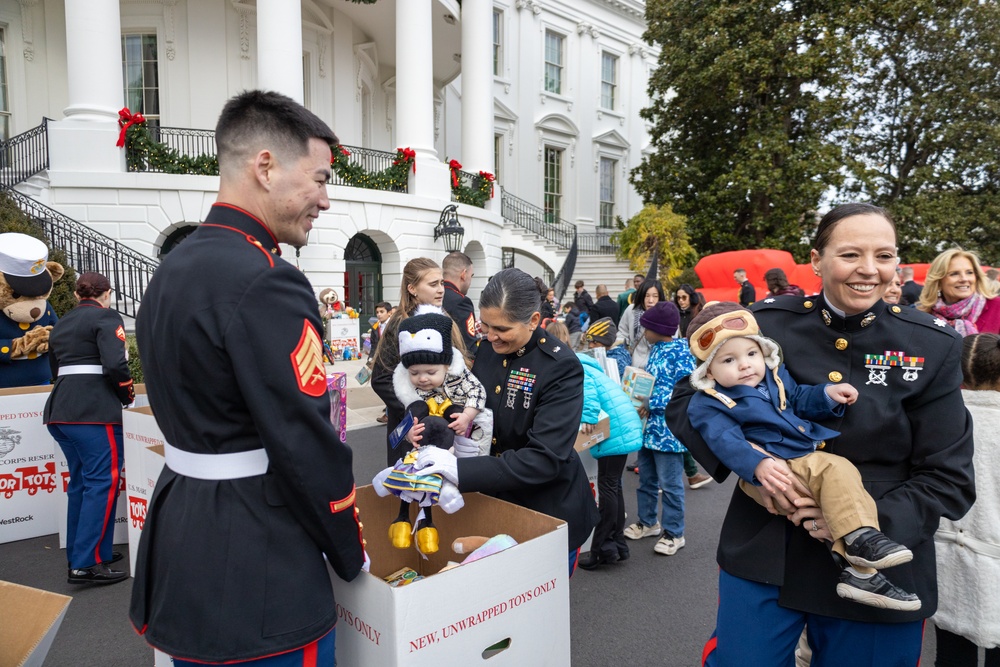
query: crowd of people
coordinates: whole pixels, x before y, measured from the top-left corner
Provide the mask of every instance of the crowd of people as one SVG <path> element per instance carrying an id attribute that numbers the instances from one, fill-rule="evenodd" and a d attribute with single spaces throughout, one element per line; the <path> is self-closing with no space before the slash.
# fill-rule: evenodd
<path id="1" fill-rule="evenodd" d="M 996 665 L 1000 633 L 993 580 L 1000 580 L 1000 537 L 990 518 L 1000 501 L 992 447 L 1000 415 L 1000 301 L 976 254 L 955 247 L 933 261 L 922 288 L 899 262 L 895 226 L 888 212 L 867 203 L 832 208 L 819 223 L 809 261 L 823 288 L 808 296 L 778 268 L 764 274 L 769 293 L 759 301 L 744 269 L 737 269 L 731 302 L 707 303 L 691 283 L 666 287 L 656 276 L 635 275 L 615 299 L 603 283 L 590 295 L 582 280 L 562 307 L 544 282 L 512 267 L 492 275 L 475 305 L 468 295 L 476 266 L 464 253 L 410 259 L 403 269 L 398 305 L 380 302 L 372 337 L 372 388 L 386 404 L 386 465 L 390 471 L 413 445 L 412 467 L 457 493 L 477 491 L 560 518 L 568 524 L 568 571 L 619 568 L 637 542 L 653 536 L 653 553 L 671 557 L 684 547 L 685 490 L 739 476 L 719 537 L 719 614 L 703 655 L 705 665 L 787 666 L 802 647 L 814 665 L 914 665 L 919 661 L 924 621 L 937 613 L 938 665 L 973 665 L 979 646 Z M 219 199 L 200 228 L 166 258 L 146 293 L 136 324 L 150 402 L 167 439 L 166 464 L 149 507 L 138 554 L 130 617 L 135 628 L 179 665 L 212 663 L 274 665 L 292 655 L 333 665 L 337 613 L 326 566 L 348 582 L 368 566 L 350 452 L 331 425 L 321 358 L 321 323 L 310 284 L 290 263 L 275 261 L 281 242 L 302 245 L 315 217 L 328 206 L 329 149 L 338 140 L 323 121 L 282 95 L 250 91 L 227 102 L 216 132 L 221 173 Z M 45 416 L 82 485 L 70 489 L 70 582 L 111 583 L 121 580 L 106 532 L 107 510 L 90 499 L 111 496 L 120 466 L 120 405 L 128 402 L 130 385 L 116 318 L 106 307 L 110 283 L 102 276 L 84 273 L 76 286 L 81 305 L 51 333 L 58 380 Z M 622 478 L 631 454 L 638 456 L 637 518 L 626 526 Z M 638 402 L 619 387 L 628 366 L 652 375 L 653 391 Z M 422 447 L 434 416 L 455 427 L 455 447 Z M 610 437 L 581 455 L 574 447 L 578 434 L 591 432 L 607 413 Z M 591 491 L 581 456 L 596 458 L 598 502 Z M 412 397 L 442 407 L 440 414 L 409 412 Z M 412 421 L 404 446 L 391 433 L 403 420 Z M 103 374 L 117 382 L 99 392 L 85 388 Z M 467 444 L 475 424 L 491 433 Z M 93 393 L 90 408 L 73 402 Z"/>

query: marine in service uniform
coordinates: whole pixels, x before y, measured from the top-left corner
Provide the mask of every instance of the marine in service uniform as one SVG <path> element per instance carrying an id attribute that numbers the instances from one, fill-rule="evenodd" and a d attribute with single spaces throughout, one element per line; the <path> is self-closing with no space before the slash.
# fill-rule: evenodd
<path id="1" fill-rule="evenodd" d="M 890 625 L 877 626 L 887 633 L 896 624 L 928 618 L 938 606 L 933 535 L 941 516 L 962 517 L 974 500 L 972 463 L 972 426 L 959 393 L 961 338 L 943 322 L 911 308 L 887 305 L 881 300 L 857 315 L 842 318 L 821 296 L 810 298 L 787 296 L 764 299 L 751 307 L 763 333 L 781 344 L 787 370 L 799 384 L 850 383 L 860 391 L 857 403 L 846 410 L 843 417 L 818 421 L 842 434 L 825 445 L 825 451 L 846 457 L 855 464 L 877 505 L 883 533 L 913 550 L 913 562 L 892 569 L 893 582 L 918 595 L 924 604 L 918 612 L 887 611 L 852 603 L 835 595 L 839 570 L 826 546 L 781 516 L 770 515 L 739 489 L 735 490 L 722 528 L 717 556 L 721 569 L 751 587 L 755 581 L 779 587 L 779 607 L 830 617 Z M 694 391 L 684 379 L 677 386 L 667 412 L 668 424 L 711 475 L 720 482 L 729 474 L 687 420 L 687 405 Z M 823 620 L 810 616 L 807 624 L 819 627 Z M 868 664 L 866 655 L 858 664 Z"/>
<path id="2" fill-rule="evenodd" d="M 123 460 L 122 408 L 134 401 L 134 389 L 126 357 L 126 336 L 121 315 L 107 307 L 110 299 L 110 284 L 105 276 L 84 272 L 77 281 L 78 305 L 61 319 L 50 334 L 48 358 L 55 384 L 44 407 L 43 421 L 65 454 L 69 468 L 67 534 L 68 582 L 76 584 L 90 583 L 107 584 L 125 580 L 128 573 L 108 569 L 105 564 L 117 561 L 122 555 L 112 551 L 117 503 Z"/>
<path id="3" fill-rule="evenodd" d="M 445 289 L 442 306 L 444 311 L 448 313 L 456 323 L 461 334 L 466 349 L 471 352 L 476 349 L 478 338 L 475 311 L 471 299 L 461 292 L 453 282 L 445 280 L 444 285 Z"/>

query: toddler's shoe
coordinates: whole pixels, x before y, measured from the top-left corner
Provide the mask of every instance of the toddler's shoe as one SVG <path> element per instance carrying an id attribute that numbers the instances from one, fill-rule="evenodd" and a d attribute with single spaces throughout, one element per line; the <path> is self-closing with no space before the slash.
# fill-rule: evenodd
<path id="1" fill-rule="evenodd" d="M 867 579 L 857 576 L 849 567 L 840 572 L 840 581 L 837 585 L 836 590 L 839 596 L 859 603 L 879 608 L 904 611 L 915 611 L 921 609 L 921 601 L 915 594 L 909 593 L 889 582 L 882 574 L 877 572 Z"/>
<path id="2" fill-rule="evenodd" d="M 912 561 L 912 552 L 904 546 L 893 541 L 881 532 L 873 528 L 869 528 L 856 538 L 852 544 L 845 544 L 846 558 L 852 565 L 884 569 Z"/>
<path id="3" fill-rule="evenodd" d="M 624 536 L 629 539 L 636 540 L 651 536 L 659 535 L 663 530 L 658 522 L 651 526 L 647 526 L 640 522 L 636 522 L 627 527 L 624 531 Z"/>
<path id="4" fill-rule="evenodd" d="M 676 554 L 678 550 L 685 546 L 686 542 L 684 536 L 676 537 L 670 537 L 665 531 L 654 547 L 654 552 L 664 555 L 671 556 Z"/>

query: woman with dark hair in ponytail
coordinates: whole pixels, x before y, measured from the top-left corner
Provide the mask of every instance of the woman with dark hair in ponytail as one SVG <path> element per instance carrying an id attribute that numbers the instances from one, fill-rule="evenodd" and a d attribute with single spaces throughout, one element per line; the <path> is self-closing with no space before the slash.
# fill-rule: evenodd
<path id="1" fill-rule="evenodd" d="M 598 521 L 598 513 L 584 468 L 574 448 L 583 409 L 583 368 L 574 351 L 540 327 L 540 292 L 534 280 L 520 269 L 507 269 L 495 274 L 480 296 L 480 315 L 484 339 L 478 349 L 472 370 L 487 389 L 487 407 L 494 412 L 494 432 L 491 455 L 457 459 L 450 452 L 434 447 L 421 448 L 417 462 L 425 474 L 439 473 L 463 491 L 478 491 L 567 521 L 571 572 L 580 548 Z M 416 440 L 422 430 L 418 424 L 412 429 Z"/>
<path id="2" fill-rule="evenodd" d="M 111 286 L 108 278 L 98 273 L 88 272 L 79 276 L 75 292 L 79 304 L 56 324 L 51 333 L 49 359 L 55 383 L 44 409 L 43 421 L 65 454 L 69 469 L 67 533 L 68 582 L 72 584 L 111 584 L 127 579 L 127 573 L 107 567 L 123 557 L 112 549 L 120 475 L 123 466 L 122 409 L 134 400 L 133 383 L 127 363 L 126 339 L 122 317 L 110 307 Z"/>

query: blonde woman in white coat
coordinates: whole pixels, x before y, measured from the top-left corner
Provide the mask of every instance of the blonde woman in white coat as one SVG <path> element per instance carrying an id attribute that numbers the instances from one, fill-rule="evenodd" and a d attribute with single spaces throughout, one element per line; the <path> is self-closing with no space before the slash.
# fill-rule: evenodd
<path id="1" fill-rule="evenodd" d="M 615 344 L 625 344 L 632 357 L 631 365 L 640 369 L 644 369 L 648 358 L 650 347 L 644 336 L 645 330 L 639 322 L 640 318 L 644 311 L 665 299 L 662 285 L 659 281 L 646 279 L 640 286 L 633 298 L 633 303 L 626 308 L 618 324 L 618 335 Z"/>
<path id="2" fill-rule="evenodd" d="M 1000 667 L 1000 523 L 995 519 L 1000 511 L 1000 336 L 988 333 L 968 336 L 964 339 L 962 361 L 964 402 L 973 419 L 975 438 L 976 501 L 966 516 L 957 521 L 942 519 L 935 540 L 938 573 L 939 605 L 933 620 L 936 627 L 937 651 L 936 667 L 978 666 L 979 648 L 986 649 L 986 667 Z"/>

